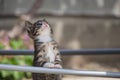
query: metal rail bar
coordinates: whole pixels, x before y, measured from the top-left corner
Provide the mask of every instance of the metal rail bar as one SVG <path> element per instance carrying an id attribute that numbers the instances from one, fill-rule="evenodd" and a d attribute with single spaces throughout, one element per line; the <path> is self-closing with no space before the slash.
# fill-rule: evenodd
<path id="1" fill-rule="evenodd" d="M 120 72 L 110 72 L 96 71 L 92 71 L 82 70 L 78 70 L 64 69 L 53 69 L 47 68 L 37 67 L 23 66 L 9 65 L 4 64 L 0 64 L 0 68 L 1 70 L 5 70 L 20 71 L 26 72 L 41 73 L 46 73 L 57 74 L 61 74 L 74 75 L 87 76 L 102 77 L 107 77 L 116 78 L 120 78 Z"/>
<path id="2" fill-rule="evenodd" d="M 119 56 L 120 52 L 120 48 L 115 48 L 113 49 L 88 49 L 74 50 L 60 50 L 61 54 L 64 55 L 111 55 L 118 54 Z M 0 55 L 33 55 L 34 53 L 34 51 L 32 50 L 0 50 Z"/>

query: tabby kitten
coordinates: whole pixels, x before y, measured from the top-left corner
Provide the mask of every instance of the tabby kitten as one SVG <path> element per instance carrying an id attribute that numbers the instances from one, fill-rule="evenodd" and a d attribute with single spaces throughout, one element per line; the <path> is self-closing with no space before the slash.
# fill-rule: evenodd
<path id="1" fill-rule="evenodd" d="M 62 68 L 62 64 L 61 64 L 62 62 L 58 46 L 57 42 L 53 39 L 53 32 L 51 27 L 46 20 L 38 20 L 38 21 L 32 24 L 31 22 L 27 21 L 26 22 L 26 27 L 29 37 L 33 39 L 34 43 L 34 55 L 33 66 L 41 67 L 50 68 Z M 61 80 L 62 77 L 60 76 L 62 75 L 54 74 L 37 73 L 33 73 L 32 76 L 33 76 L 33 80 Z"/>

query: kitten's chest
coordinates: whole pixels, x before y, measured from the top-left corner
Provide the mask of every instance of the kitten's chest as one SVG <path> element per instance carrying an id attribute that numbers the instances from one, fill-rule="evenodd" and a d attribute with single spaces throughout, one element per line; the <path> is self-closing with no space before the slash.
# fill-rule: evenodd
<path id="1" fill-rule="evenodd" d="M 56 58 L 55 51 L 53 49 L 54 45 L 48 44 L 45 50 L 46 50 L 46 53 L 45 58 L 46 58 L 48 62 L 53 63 L 55 62 L 55 56 Z"/>
<path id="2" fill-rule="evenodd" d="M 54 49 L 55 45 L 53 44 L 51 43 L 53 42 L 46 42 L 48 43 L 43 43 L 40 45 L 36 47 L 36 49 L 35 53 L 36 51 L 35 55 L 35 59 L 38 63 L 42 58 L 44 60 L 42 61 L 51 62 L 49 63 L 54 63 L 56 58 L 56 50 Z"/>
<path id="3" fill-rule="evenodd" d="M 54 39 L 49 35 L 40 35 L 35 38 L 40 42 L 44 42 L 50 44 L 48 43 Z"/>

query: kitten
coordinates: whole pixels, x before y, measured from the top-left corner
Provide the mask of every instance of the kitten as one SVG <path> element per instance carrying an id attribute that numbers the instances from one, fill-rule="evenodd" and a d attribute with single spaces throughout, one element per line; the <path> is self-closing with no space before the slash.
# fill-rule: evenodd
<path id="1" fill-rule="evenodd" d="M 51 27 L 46 20 L 38 20 L 38 21 L 32 24 L 31 22 L 27 21 L 25 22 L 26 26 L 26 29 L 30 38 L 32 38 L 34 42 L 34 55 L 33 66 L 41 67 L 50 68 L 62 68 L 62 62 L 58 46 L 57 42 L 54 40 L 53 36 L 53 32 Z M 33 75 L 33 80 L 61 80 L 62 76 L 61 78 L 61 75 L 56 74 L 52 74 L 36 73 L 31 74 Z"/>

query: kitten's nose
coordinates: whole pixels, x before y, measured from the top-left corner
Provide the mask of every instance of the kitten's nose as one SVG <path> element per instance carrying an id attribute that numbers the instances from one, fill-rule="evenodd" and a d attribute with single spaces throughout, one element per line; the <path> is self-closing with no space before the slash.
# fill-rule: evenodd
<path id="1" fill-rule="evenodd" d="M 48 28 L 49 26 L 47 23 L 43 23 L 43 26 L 44 28 Z"/>

